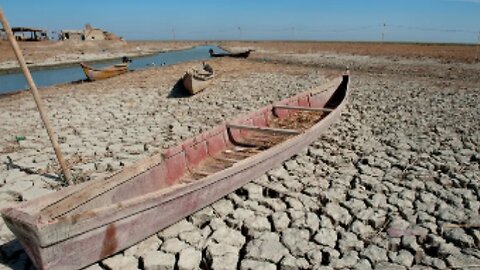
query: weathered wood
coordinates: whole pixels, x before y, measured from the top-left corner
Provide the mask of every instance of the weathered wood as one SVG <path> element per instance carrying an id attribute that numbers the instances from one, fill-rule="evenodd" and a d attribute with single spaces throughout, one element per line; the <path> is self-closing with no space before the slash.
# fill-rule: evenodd
<path id="1" fill-rule="evenodd" d="M 239 160 L 232 159 L 223 157 L 215 157 L 216 160 L 217 158 L 217 160 L 225 162 L 234 163 L 238 162 Z"/>
<path id="2" fill-rule="evenodd" d="M 319 108 L 307 107 L 297 106 L 279 105 L 274 105 L 273 108 L 275 109 L 279 109 L 298 110 L 303 111 L 322 112 L 331 112 L 335 109 L 327 108 Z"/>
<path id="3" fill-rule="evenodd" d="M 296 135 L 301 134 L 301 131 L 290 129 L 273 128 L 265 127 L 251 126 L 245 125 L 231 124 L 227 124 L 227 128 L 234 129 L 241 129 L 259 132 L 268 132 L 277 134 L 292 135 Z"/>
<path id="4" fill-rule="evenodd" d="M 21 51 L 15 38 L 8 22 L 2 10 L 0 8 L 0 20 L 6 33 L 17 59 L 20 66 L 30 88 L 42 120 L 45 127 L 47 131 L 48 135 L 53 147 L 63 174 L 66 181 L 69 185 L 73 185 L 72 177 L 64 158 L 59 145 L 56 138 L 57 138 L 53 129 L 50 124 L 46 111 L 44 108 L 43 102 L 39 94 L 35 83 L 26 64 L 24 57 Z"/>
<path id="5" fill-rule="evenodd" d="M 101 80 L 109 78 L 123 74 L 128 72 L 128 63 L 119 64 L 106 67 L 102 69 L 96 69 L 87 65 L 83 63 L 80 63 L 81 66 L 87 78 L 91 81 Z"/>
<path id="6" fill-rule="evenodd" d="M 214 71 L 209 64 L 203 64 L 202 69 L 194 68 L 186 72 L 182 78 L 183 84 L 190 94 L 193 95 L 205 89 L 212 83 L 215 76 Z"/>
<path id="7" fill-rule="evenodd" d="M 341 111 L 345 107 L 348 76 L 341 87 L 315 97 L 317 104 L 332 104 L 330 97 L 335 96 L 341 100 L 333 102 L 337 108 L 331 113 L 313 123 L 303 133 L 288 138 L 265 150 L 236 146 L 227 135 L 226 125 L 222 124 L 216 132 L 206 132 L 177 146 L 165 150 L 161 164 L 155 165 L 155 158 L 143 165 L 137 166 L 125 175 L 119 174 L 108 190 L 102 190 L 101 196 L 94 198 L 79 196 L 74 200 L 70 199 L 83 193 L 85 195 L 105 185 L 105 180 L 98 179 L 76 186 L 68 187 L 58 192 L 2 210 L 2 214 L 7 225 L 18 238 L 38 269 L 79 269 L 122 250 L 154 234 L 164 228 L 212 203 L 262 175 L 273 167 L 279 165 L 317 139 L 335 121 L 339 119 Z M 59 211 L 69 209 L 74 201 L 83 206 L 56 218 L 45 220 L 39 218 L 39 210 L 56 203 Z M 219 171 L 210 172 L 208 166 L 219 158 L 229 158 L 230 155 L 242 155 L 244 159 L 237 161 L 234 165 Z M 222 148 L 214 147 L 215 151 L 203 156 L 202 160 L 189 157 L 186 152 L 196 153 L 203 149 L 209 137 L 224 142 Z M 144 189 L 139 194 L 135 183 L 156 183 L 164 181 L 168 177 L 170 186 L 159 185 Z M 130 179 L 132 173 L 141 171 L 142 167 L 148 170 Z M 125 194 L 125 185 L 136 195 Z M 256 115 L 252 113 L 241 119 L 252 119 Z M 164 165 L 167 171 L 153 172 Z M 294 96 L 286 102 L 298 100 L 299 96 Z M 346 93 L 337 96 L 339 90 Z M 295 194 L 284 193 L 288 196 L 295 196 Z M 265 110 L 271 112 L 271 105 Z M 148 169 L 147 163 L 154 166 Z M 167 172 L 172 169 L 173 175 Z"/>

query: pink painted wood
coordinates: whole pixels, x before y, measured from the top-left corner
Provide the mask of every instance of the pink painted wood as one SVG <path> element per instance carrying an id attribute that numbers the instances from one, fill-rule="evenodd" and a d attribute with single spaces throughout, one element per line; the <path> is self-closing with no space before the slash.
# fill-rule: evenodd
<path id="1" fill-rule="evenodd" d="M 49 195 L 2 210 L 2 215 L 7 225 L 17 237 L 38 269 L 76 269 L 84 267 L 124 249 L 136 243 L 217 200 L 263 174 L 268 170 L 289 158 L 318 138 L 329 125 L 338 119 L 346 103 L 348 88 L 349 76 L 345 75 L 324 86 L 312 90 L 295 96 L 276 104 L 311 107 L 326 107 L 335 109 L 309 129 L 298 135 L 253 156 L 240 161 L 230 167 L 187 184 L 180 181 L 205 159 L 235 145 L 235 140 L 245 138 L 249 133 L 236 130 L 227 130 L 225 123 L 184 142 L 178 146 L 167 149 L 161 154 L 141 161 L 106 179 L 99 179 L 69 187 Z M 239 119 L 232 121 L 232 124 L 266 126 L 274 116 L 287 117 L 294 113 L 284 109 L 275 109 L 275 114 L 270 105 Z"/>

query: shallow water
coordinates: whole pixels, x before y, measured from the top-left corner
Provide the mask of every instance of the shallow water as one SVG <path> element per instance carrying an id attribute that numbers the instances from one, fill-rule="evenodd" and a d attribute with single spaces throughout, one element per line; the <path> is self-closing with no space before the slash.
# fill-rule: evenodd
<path id="1" fill-rule="evenodd" d="M 129 66 L 129 70 L 134 70 L 146 68 L 154 66 L 168 65 L 195 60 L 202 60 L 210 58 L 209 49 L 213 49 L 215 52 L 224 51 L 217 46 L 211 45 L 206 46 L 198 46 L 191 49 L 178 51 L 164 52 L 147 56 L 133 58 Z M 57 84 L 67 83 L 86 79 L 85 75 L 82 70 L 79 64 L 74 65 L 53 67 L 31 71 L 32 76 L 38 88 L 45 87 Z M 28 85 L 22 72 L 18 71 L 17 73 L 13 73 L 0 75 L 0 94 L 10 93 L 22 90 L 28 89 Z M 119 59 L 111 60 L 99 62 L 89 63 L 89 65 L 99 68 L 110 65 L 120 63 Z"/>

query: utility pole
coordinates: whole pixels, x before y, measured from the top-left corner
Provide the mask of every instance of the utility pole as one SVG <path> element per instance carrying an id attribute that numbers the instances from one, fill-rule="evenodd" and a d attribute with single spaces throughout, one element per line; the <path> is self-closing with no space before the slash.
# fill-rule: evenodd
<path id="1" fill-rule="evenodd" d="M 478 33 L 478 41 L 477 43 L 475 57 L 476 61 L 478 61 L 478 55 L 480 44 L 480 30 Z"/>
<path id="2" fill-rule="evenodd" d="M 176 40 L 175 28 L 173 27 L 171 31 L 172 33 L 172 35 L 173 41 L 177 41 Z"/>
<path id="3" fill-rule="evenodd" d="M 386 23 L 384 22 L 382 26 L 382 34 L 381 32 L 382 44 L 384 42 L 385 32 L 386 27 Z"/>
<path id="4" fill-rule="evenodd" d="M 239 33 L 239 38 L 240 36 L 239 40 L 242 40 L 242 31 L 240 26 L 238 27 Z"/>

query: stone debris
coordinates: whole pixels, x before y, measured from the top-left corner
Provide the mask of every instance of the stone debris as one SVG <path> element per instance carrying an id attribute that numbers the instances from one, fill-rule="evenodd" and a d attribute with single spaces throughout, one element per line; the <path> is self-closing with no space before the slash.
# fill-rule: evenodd
<path id="1" fill-rule="evenodd" d="M 143 266 L 145 270 L 163 270 L 174 269 L 176 262 L 176 260 L 175 255 L 158 251 L 151 251 L 142 256 Z"/>
<path id="2" fill-rule="evenodd" d="M 326 80 L 317 66 L 338 68 L 344 64 L 363 70 L 370 68 L 377 73 L 354 72 L 349 103 L 339 122 L 335 124 L 318 140 L 301 152 L 251 183 L 135 245 L 86 269 L 210 269 L 215 270 L 234 269 L 430 269 L 461 268 L 480 264 L 480 231 L 478 227 L 480 203 L 480 149 L 480 117 L 478 76 L 469 76 L 457 71 L 447 71 L 447 63 L 425 63 L 421 60 L 391 59 L 371 56 L 368 61 L 359 56 L 335 55 L 333 60 L 320 53 L 304 55 L 263 51 L 267 63 L 244 62 L 252 68 L 266 69 L 275 68 L 268 61 L 289 62 L 308 66 L 300 67 L 280 66 L 288 70 L 236 73 L 234 81 L 229 73 L 204 93 L 186 99 L 168 98 L 177 67 L 163 69 L 172 77 L 158 76 L 160 70 L 143 70 L 124 75 L 133 81 L 145 76 L 153 79 L 142 79 L 139 88 L 125 88 L 124 84 L 114 80 L 78 85 L 79 91 L 69 92 L 66 86 L 58 86 L 61 95 L 51 94 L 46 102 L 55 126 L 61 131 L 61 146 L 68 158 L 77 157 L 72 165 L 74 175 L 85 178 L 105 175 L 181 141 L 227 119 L 318 85 Z M 45 132 L 37 127 L 34 103 L 28 98 L 19 95 L 14 104 L 8 98 L 0 99 L 0 117 L 4 121 L 0 133 L 0 206 L 6 207 L 44 195 L 60 187 L 52 169 L 55 159 Z M 0 224 L 0 269 L 30 269 L 32 265 L 19 243 L 1 219 Z M 465 74 L 478 74 L 478 65 L 457 64 Z M 13 141 L 17 134 L 27 134 L 26 140 L 17 143 Z M 275 188 L 269 189 L 259 184 L 267 184 Z M 227 59 L 218 66 L 230 64 Z M 46 170 L 52 177 L 41 175 Z M 13 143 L 15 151 L 7 151 Z"/>

